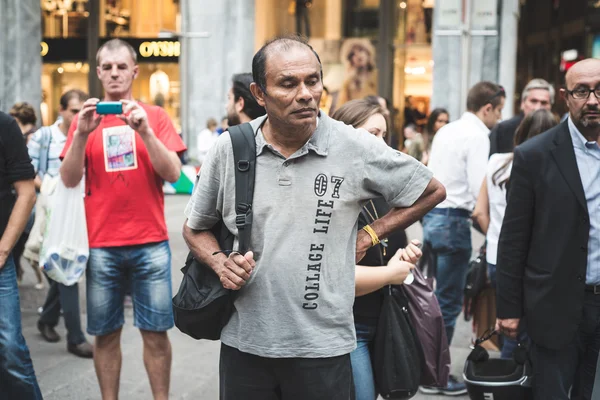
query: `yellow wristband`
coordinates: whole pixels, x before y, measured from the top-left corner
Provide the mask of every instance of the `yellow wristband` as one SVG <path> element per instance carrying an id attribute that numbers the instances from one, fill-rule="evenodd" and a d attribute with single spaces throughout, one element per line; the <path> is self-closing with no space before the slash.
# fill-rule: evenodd
<path id="1" fill-rule="evenodd" d="M 380 240 L 375 232 L 370 225 L 366 225 L 362 228 L 365 232 L 369 233 L 368 234 L 371 238 L 372 242 L 372 246 L 374 246 L 380 243 Z"/>

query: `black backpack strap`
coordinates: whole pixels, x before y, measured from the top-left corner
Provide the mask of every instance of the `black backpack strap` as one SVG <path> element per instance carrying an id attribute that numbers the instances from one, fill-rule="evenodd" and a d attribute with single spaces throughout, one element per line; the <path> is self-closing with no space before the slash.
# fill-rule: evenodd
<path id="1" fill-rule="evenodd" d="M 256 148 L 254 132 L 249 122 L 240 125 L 229 127 L 228 130 L 231 138 L 233 149 L 235 166 L 236 208 L 236 225 L 238 229 L 239 252 L 243 254 L 248 251 L 250 243 L 250 238 L 252 222 L 252 204 L 254 189 L 256 158 Z"/>

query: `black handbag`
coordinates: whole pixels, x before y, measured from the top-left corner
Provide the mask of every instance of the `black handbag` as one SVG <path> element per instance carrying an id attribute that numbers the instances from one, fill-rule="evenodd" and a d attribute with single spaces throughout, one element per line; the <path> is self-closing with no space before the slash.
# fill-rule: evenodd
<path id="1" fill-rule="evenodd" d="M 384 292 L 384 298 L 374 342 L 373 366 L 376 388 L 379 394 L 385 399 L 409 399 L 416 395 L 420 383 L 423 360 L 423 352 L 409 317 L 408 302 L 402 286 L 389 286 Z"/>
<path id="2" fill-rule="evenodd" d="M 194 258 L 190 251 L 185 265 L 182 269 L 184 276 L 178 291 L 172 300 L 175 325 L 184 333 L 195 339 L 219 340 L 222 329 L 228 322 L 234 310 L 234 300 L 235 292 L 224 288 L 218 276 L 210 267 Z M 243 255 L 249 248 L 252 220 L 252 202 L 254 189 L 256 149 L 254 133 L 250 124 L 246 123 L 238 126 L 233 126 L 228 129 L 231 138 L 233 149 L 235 166 L 236 208 L 236 225 L 238 229 L 238 251 Z M 232 249 L 234 238 L 221 220 L 215 227 L 211 230 L 217 239 L 221 248 L 226 251 Z"/>
<path id="3" fill-rule="evenodd" d="M 478 256 L 474 259 L 470 261 L 464 291 L 464 318 L 467 322 L 471 319 L 473 311 L 475 308 L 475 299 L 487 286 L 487 272 L 486 249 L 486 244 L 484 244 L 480 249 Z"/>

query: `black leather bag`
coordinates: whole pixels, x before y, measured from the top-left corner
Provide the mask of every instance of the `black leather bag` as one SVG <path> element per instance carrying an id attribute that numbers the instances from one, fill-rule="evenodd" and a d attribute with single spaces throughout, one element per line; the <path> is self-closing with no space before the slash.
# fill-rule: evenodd
<path id="1" fill-rule="evenodd" d="M 234 309 L 234 292 L 223 287 L 218 276 L 210 267 L 194 258 L 190 251 L 185 265 L 182 269 L 184 276 L 179 289 L 172 301 L 175 325 L 184 333 L 195 339 L 219 340 L 222 329 L 228 322 Z M 236 225 L 238 229 L 238 251 L 243 254 L 249 249 L 252 220 L 252 202 L 254 187 L 256 151 L 254 133 L 249 123 L 241 125 L 230 127 L 229 132 L 231 137 L 236 167 L 235 173 L 236 195 Z M 234 240 L 233 236 L 221 220 L 212 230 L 219 243 L 221 249 L 226 251 L 232 249 Z"/>
<path id="2" fill-rule="evenodd" d="M 484 244 L 480 249 L 478 256 L 470 262 L 464 291 L 464 319 L 467 321 L 471 319 L 475 305 L 475 298 L 488 286 L 487 279 L 486 245 Z"/>
<path id="3" fill-rule="evenodd" d="M 410 320 L 408 308 L 408 301 L 402 286 L 390 286 L 384 292 L 384 298 L 374 343 L 373 365 L 376 389 L 384 399 L 410 399 L 416 394 L 420 383 L 423 360 L 423 352 Z"/>

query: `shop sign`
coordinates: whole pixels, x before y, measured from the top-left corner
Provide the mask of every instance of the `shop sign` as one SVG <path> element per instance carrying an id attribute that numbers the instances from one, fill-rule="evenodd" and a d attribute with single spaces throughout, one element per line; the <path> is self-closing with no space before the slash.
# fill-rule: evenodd
<path id="1" fill-rule="evenodd" d="M 68 38 L 64 39 L 50 38 L 44 38 L 41 44 L 41 55 L 43 59 L 43 62 L 49 63 L 72 62 L 85 62 L 87 58 L 86 48 L 87 50 L 86 39 L 82 38 Z"/>
<path id="2" fill-rule="evenodd" d="M 87 39 L 83 38 L 44 38 L 41 44 L 40 53 L 43 59 L 43 62 L 50 63 L 87 61 Z M 173 40 L 157 40 L 154 38 L 120 38 L 132 45 L 138 56 L 138 62 L 178 62 L 181 51 L 181 46 L 179 41 Z M 100 40 L 100 45 L 109 40 L 104 38 Z"/>
<path id="3" fill-rule="evenodd" d="M 140 44 L 138 50 L 140 56 L 144 58 L 155 57 L 180 57 L 180 41 L 145 41 Z"/>
<path id="4" fill-rule="evenodd" d="M 42 57 L 48 56 L 47 55 L 49 51 L 49 47 L 47 42 L 43 41 L 41 43 L 41 52 L 40 52 Z"/>

